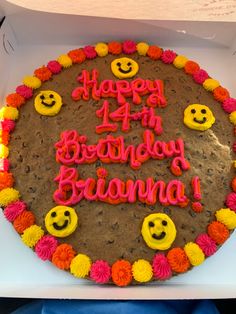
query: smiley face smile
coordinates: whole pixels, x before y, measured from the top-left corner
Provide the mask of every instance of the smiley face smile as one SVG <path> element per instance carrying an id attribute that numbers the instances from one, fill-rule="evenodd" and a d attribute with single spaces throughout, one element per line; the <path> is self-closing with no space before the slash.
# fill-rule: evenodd
<path id="1" fill-rule="evenodd" d="M 129 66 L 128 70 L 124 70 L 122 67 L 122 65 L 119 61 L 117 64 L 117 65 L 120 72 L 126 74 L 131 72 L 132 70 L 131 63 L 129 62 L 128 61 L 127 66 Z"/>
<path id="2" fill-rule="evenodd" d="M 194 121 L 197 123 L 202 124 L 206 122 L 207 120 L 205 116 L 202 120 L 198 120 L 197 118 L 194 118 Z"/>
<path id="3" fill-rule="evenodd" d="M 66 219 L 62 226 L 60 226 L 56 223 L 53 223 L 53 227 L 57 230 L 61 230 L 65 229 L 68 225 L 69 221 L 67 220 Z"/>

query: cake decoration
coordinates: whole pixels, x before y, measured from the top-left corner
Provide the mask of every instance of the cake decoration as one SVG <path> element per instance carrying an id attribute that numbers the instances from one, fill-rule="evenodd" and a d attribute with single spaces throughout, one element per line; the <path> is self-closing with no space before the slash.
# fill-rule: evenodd
<path id="1" fill-rule="evenodd" d="M 23 234 L 21 236 L 22 240 L 24 243 L 26 245 L 31 248 L 33 248 L 36 244 L 42 237 L 44 234 L 44 232 L 41 227 L 40 227 L 36 225 L 32 225 L 24 230 Z"/>
<path id="2" fill-rule="evenodd" d="M 76 253 L 72 247 L 71 245 L 65 243 L 58 245 L 52 256 L 52 262 L 54 265 L 60 269 L 65 270 L 69 270 L 70 268 L 71 263 Z"/>
<path id="3" fill-rule="evenodd" d="M 185 109 L 184 114 L 184 124 L 188 127 L 195 130 L 204 131 L 210 128 L 215 121 L 215 117 L 214 117 L 212 112 L 206 105 L 196 104 L 191 104 Z"/>
<path id="4" fill-rule="evenodd" d="M 144 283 L 154 280 L 165 280 L 201 264 L 205 258 L 214 254 L 219 246 L 225 242 L 236 225 L 235 200 L 235 185 L 232 180 L 232 146 L 229 128 L 220 110 L 229 113 L 229 122 L 236 124 L 235 100 L 230 95 L 227 89 L 223 87 L 195 62 L 170 50 L 165 50 L 155 45 L 128 40 L 122 43 L 117 42 L 103 43 L 72 50 L 67 53 L 35 70 L 33 76 L 26 76 L 16 90 L 6 97 L 6 106 L 0 110 L 0 203 L 4 208 L 4 215 L 13 225 L 25 244 L 33 249 L 40 259 L 51 261 L 57 268 L 69 271 L 77 278 L 89 278 L 99 284 L 112 282 L 121 288 L 133 283 Z M 210 189 L 220 191 L 210 201 L 208 193 Z M 62 98 L 69 105 L 61 111 Z M 15 121 L 19 118 L 18 125 L 14 131 Z M 30 132 L 23 131 L 26 126 L 30 127 Z M 20 198 L 21 190 L 26 202 Z M 59 80 L 54 84 L 54 74 Z M 229 176 L 231 184 L 225 185 Z M 96 233 L 96 245 L 94 245 L 94 233 Z M 8 145 L 10 140 L 11 146 L 10 155 Z M 61 241 L 65 236 L 67 244 Z M 93 230 L 92 237 L 87 233 Z M 228 208 L 222 208 L 225 202 Z M 78 227 L 78 215 L 81 221 Z M 187 226 L 184 221 L 190 222 Z"/>
<path id="5" fill-rule="evenodd" d="M 109 282 L 111 275 L 111 268 L 107 262 L 102 260 L 96 260 L 92 265 L 90 271 L 90 275 L 91 279 L 95 281 L 97 283 L 104 284 Z"/>
<path id="6" fill-rule="evenodd" d="M 166 257 L 163 253 L 157 253 L 154 257 L 152 265 L 154 277 L 160 280 L 165 280 L 169 279 L 172 275 L 172 273 L 170 265 Z"/>
<path id="7" fill-rule="evenodd" d="M 77 227 L 78 223 L 78 219 L 76 211 L 73 208 L 65 206 L 56 206 L 49 211 L 45 218 L 45 225 L 47 229 L 48 232 L 52 235 L 60 238 L 69 236 L 69 235 L 73 233 Z"/>
<path id="8" fill-rule="evenodd" d="M 62 99 L 60 95 L 54 91 L 48 90 L 42 90 L 35 98 L 35 103 L 34 101 L 35 110 L 40 114 L 48 116 L 53 116 L 57 114 L 58 114 L 61 109 L 62 103 Z"/>
<path id="9" fill-rule="evenodd" d="M 196 242 L 198 245 L 202 250 L 205 255 L 205 256 L 209 256 L 213 255 L 216 251 L 217 250 L 217 246 L 215 242 L 208 234 L 204 233 L 205 234 L 201 234 L 197 237 Z"/>
<path id="10" fill-rule="evenodd" d="M 40 79 L 34 76 L 25 76 L 23 79 L 23 84 L 28 87 L 32 89 L 38 89 L 41 85 L 42 83 Z"/>
<path id="11" fill-rule="evenodd" d="M 155 250 L 167 250 L 171 245 L 175 239 L 176 237 L 176 230 L 175 226 L 173 222 L 168 215 L 160 213 L 155 213 L 157 214 L 152 214 L 146 217 L 145 218 L 142 225 L 142 229 L 141 232 L 144 240 L 149 247 Z"/>
<path id="12" fill-rule="evenodd" d="M 114 283 L 118 286 L 123 287 L 129 285 L 132 280 L 132 266 L 128 261 L 124 260 L 117 260 L 112 266 L 112 279 Z"/>
<path id="13" fill-rule="evenodd" d="M 184 248 L 185 252 L 188 257 L 191 264 L 191 265 L 196 266 L 200 265 L 204 260 L 205 258 L 204 254 L 200 247 L 195 243 L 191 242 L 190 242 L 186 244 Z"/>
<path id="14" fill-rule="evenodd" d="M 122 57 L 124 58 L 119 58 L 112 61 L 111 65 L 111 69 L 113 74 L 120 79 L 126 78 L 130 78 L 136 75 L 139 69 L 139 67 L 138 63 L 130 58 Z"/>
<path id="15" fill-rule="evenodd" d="M 91 261 L 89 257 L 83 254 L 79 254 L 73 258 L 70 265 L 70 270 L 71 272 L 75 277 L 82 278 L 86 277 L 89 274 L 91 266 Z"/>
<path id="16" fill-rule="evenodd" d="M 35 252 L 40 259 L 44 261 L 53 259 L 52 258 L 52 256 L 56 249 L 58 245 L 58 241 L 54 237 L 49 235 L 44 235 L 46 236 L 41 237 L 36 244 L 35 248 Z"/>
<path id="17" fill-rule="evenodd" d="M 235 229 L 236 227 L 236 213 L 228 208 L 223 208 L 217 211 L 216 210 L 216 215 L 217 221 L 221 222 L 222 223 L 230 230 Z"/>
<path id="18" fill-rule="evenodd" d="M 134 279 L 138 282 L 144 283 L 149 281 L 152 279 L 153 273 L 151 264 L 147 261 L 143 259 L 141 259 L 139 260 L 134 262 L 134 263 L 132 266 L 132 272 Z"/>

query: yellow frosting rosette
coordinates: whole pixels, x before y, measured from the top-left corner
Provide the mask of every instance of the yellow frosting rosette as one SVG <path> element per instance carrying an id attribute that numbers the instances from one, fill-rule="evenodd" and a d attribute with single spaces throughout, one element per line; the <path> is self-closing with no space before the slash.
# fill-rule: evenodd
<path id="1" fill-rule="evenodd" d="M 138 282 L 142 282 L 142 283 L 150 281 L 152 279 L 153 273 L 151 264 L 147 261 L 143 259 L 139 259 L 138 261 L 134 262 L 134 264 L 132 266 L 132 270 L 133 278 Z"/>
<path id="2" fill-rule="evenodd" d="M 228 208 L 223 208 L 219 210 L 215 213 L 217 220 L 218 221 L 224 224 L 227 228 L 231 230 L 236 228 L 236 213 Z"/>
<path id="3" fill-rule="evenodd" d="M 99 57 L 103 57 L 107 55 L 108 53 L 108 48 L 107 44 L 103 43 L 97 43 L 95 47 L 95 51 L 96 51 Z"/>
<path id="4" fill-rule="evenodd" d="M 204 253 L 203 252 L 199 246 L 196 243 L 190 242 L 185 245 L 184 250 L 187 256 L 188 257 L 191 264 L 191 265 L 196 266 L 200 265 L 205 259 Z"/>
<path id="5" fill-rule="evenodd" d="M 13 188 L 6 188 L 0 191 L 0 206 L 6 206 L 11 203 L 17 201 L 19 199 L 20 195 L 19 191 Z"/>
<path id="6" fill-rule="evenodd" d="M 82 278 L 86 277 L 88 275 L 92 264 L 90 259 L 87 255 L 83 254 L 79 254 L 73 258 L 71 262 L 70 269 L 71 272 L 75 277 Z"/>
<path id="7" fill-rule="evenodd" d="M 25 229 L 21 237 L 24 244 L 31 248 L 33 248 L 36 244 L 41 238 L 44 234 L 44 233 L 43 229 L 39 226 L 35 225 L 33 225 L 26 229 Z"/>
<path id="8" fill-rule="evenodd" d="M 149 48 L 149 45 L 148 44 L 144 42 L 139 42 L 141 43 L 138 43 L 136 47 L 137 49 L 138 54 L 144 56 L 146 55 Z"/>
<path id="9" fill-rule="evenodd" d="M 188 58 L 182 55 L 178 55 L 178 57 L 177 55 L 173 62 L 174 66 L 179 69 L 184 68 L 184 67 L 188 60 Z"/>

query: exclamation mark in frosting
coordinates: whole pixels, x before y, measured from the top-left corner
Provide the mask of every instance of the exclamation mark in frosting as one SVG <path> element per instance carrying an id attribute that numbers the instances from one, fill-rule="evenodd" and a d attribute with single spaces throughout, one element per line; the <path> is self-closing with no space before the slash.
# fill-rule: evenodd
<path id="1" fill-rule="evenodd" d="M 193 198 L 197 201 L 192 202 L 192 208 L 194 212 L 198 213 L 202 212 L 203 208 L 202 204 L 200 202 L 202 197 L 201 192 L 200 184 L 200 180 L 198 176 L 194 176 L 191 181 L 191 185 L 193 190 Z"/>

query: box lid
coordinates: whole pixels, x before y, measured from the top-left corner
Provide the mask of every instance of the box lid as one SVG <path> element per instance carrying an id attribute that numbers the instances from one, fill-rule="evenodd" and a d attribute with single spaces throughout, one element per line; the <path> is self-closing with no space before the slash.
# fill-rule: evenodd
<path id="1" fill-rule="evenodd" d="M 8 2 L 33 10 L 56 13 L 74 14 L 88 16 L 95 16 L 115 18 L 132 19 L 159 20 L 212 21 L 236 21 L 236 4 L 235 0 L 181 0 L 167 0 L 163 1 L 149 0 L 144 1 L 130 0 L 101 0 L 97 1 L 91 0 L 72 0 L 68 1 L 64 0 L 40 0 L 36 1 L 28 0 L 8 0 Z"/>

